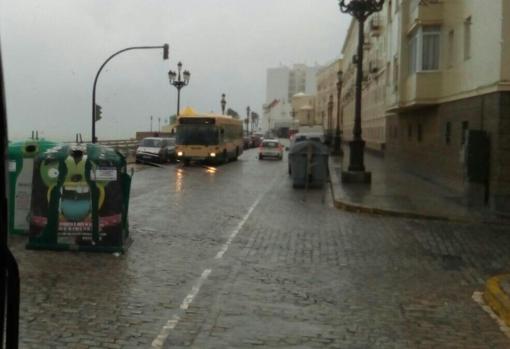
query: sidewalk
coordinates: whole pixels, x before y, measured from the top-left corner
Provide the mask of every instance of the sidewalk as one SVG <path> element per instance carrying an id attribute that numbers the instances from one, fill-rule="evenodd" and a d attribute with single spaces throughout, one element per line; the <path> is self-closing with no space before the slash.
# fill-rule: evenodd
<path id="1" fill-rule="evenodd" d="M 405 171 L 396 162 L 365 152 L 365 165 L 367 170 L 372 172 L 372 184 L 341 184 L 341 177 L 342 165 L 347 166 L 349 153 L 348 149 L 344 149 L 344 159 L 331 157 L 329 162 L 333 195 L 336 207 L 347 210 L 407 217 L 412 218 L 419 218 L 474 222 L 502 222 L 510 223 L 510 218 L 497 216 L 488 210 L 469 208 L 463 204 L 463 198 L 461 194 Z"/>

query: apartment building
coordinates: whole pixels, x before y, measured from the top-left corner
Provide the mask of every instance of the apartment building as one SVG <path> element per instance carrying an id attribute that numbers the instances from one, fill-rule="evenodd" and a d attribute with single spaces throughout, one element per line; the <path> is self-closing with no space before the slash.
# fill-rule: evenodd
<path id="1" fill-rule="evenodd" d="M 339 105 L 337 83 L 339 81 L 338 74 L 342 69 L 342 63 L 341 59 L 337 59 L 317 71 L 317 89 L 315 105 L 316 109 L 316 114 L 322 122 L 322 124 L 326 134 L 330 137 L 333 136 L 337 126 L 337 117 L 342 115 L 337 114 Z M 330 102 L 332 107 L 329 111 Z"/>
<path id="2" fill-rule="evenodd" d="M 292 115 L 298 126 L 313 126 L 322 125 L 323 121 L 321 120 L 321 116 L 316 113 L 316 94 L 305 94 L 301 92 L 294 95 L 291 102 L 292 110 Z"/>
<path id="3" fill-rule="evenodd" d="M 291 67 L 283 66 L 267 69 L 266 90 L 266 101 L 263 107 L 264 113 L 262 122 L 264 131 L 276 125 L 282 125 L 291 123 L 293 119 L 291 115 L 291 101 L 293 96 L 299 93 L 311 94 L 315 94 L 317 85 L 316 76 L 320 66 L 308 66 L 304 64 L 295 64 Z"/>
<path id="4" fill-rule="evenodd" d="M 266 90 L 266 103 L 271 103 L 274 99 L 289 102 L 294 95 L 298 93 L 313 94 L 316 92 L 316 75 L 321 66 L 308 66 L 304 64 L 295 64 L 291 67 L 283 66 L 267 69 Z"/>
<path id="5" fill-rule="evenodd" d="M 396 159 L 410 170 L 452 189 L 465 193 L 469 203 L 474 187 L 469 174 L 474 157 L 465 156 L 468 149 L 480 150 L 485 142 L 467 149 L 476 130 L 487 139 L 486 157 L 477 159 L 480 169 L 489 168 L 487 182 L 477 184 L 484 187 L 484 194 L 478 201 L 484 201 L 493 211 L 510 213 L 510 1 L 506 0 L 387 0 L 382 12 L 372 16 L 366 23 L 363 95 L 363 135 L 368 147 L 385 150 L 386 156 Z M 344 114 L 344 135 L 349 135 L 353 120 L 354 77 L 355 69 L 351 61 L 357 45 L 357 23 L 353 22 L 343 48 L 344 62 L 343 102 Z"/>
<path id="6" fill-rule="evenodd" d="M 285 128 L 289 129 L 294 127 L 294 121 L 291 114 L 291 103 L 284 100 L 279 100 L 275 99 L 270 103 L 265 104 L 263 111 L 263 117 L 260 125 L 260 129 L 265 131 L 268 130 L 272 130 L 276 131 L 281 128 Z"/>

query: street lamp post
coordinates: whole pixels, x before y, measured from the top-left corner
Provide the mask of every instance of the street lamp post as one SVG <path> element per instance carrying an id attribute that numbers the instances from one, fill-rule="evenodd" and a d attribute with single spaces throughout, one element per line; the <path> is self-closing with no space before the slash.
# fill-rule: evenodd
<path id="1" fill-rule="evenodd" d="M 158 132 L 161 132 L 161 119 L 162 118 L 158 117 Z"/>
<path id="2" fill-rule="evenodd" d="M 177 111 L 176 116 L 178 117 L 180 113 L 180 93 L 181 89 L 189 84 L 190 76 L 191 75 L 189 71 L 185 70 L 182 74 L 182 79 L 181 77 L 182 63 L 178 61 L 178 71 L 177 73 L 173 71 L 170 70 L 168 73 L 170 84 L 176 87 L 178 93 L 177 100 Z"/>
<path id="3" fill-rule="evenodd" d="M 150 132 L 154 131 L 153 130 L 153 117 L 151 114 L 150 119 Z"/>
<path id="4" fill-rule="evenodd" d="M 332 117 L 334 105 L 333 99 L 333 95 L 330 95 L 329 98 L 327 106 L 327 143 L 331 148 L 332 144 Z"/>
<path id="5" fill-rule="evenodd" d="M 341 116 L 342 110 L 341 104 L 342 82 L 342 71 L 337 71 L 337 84 L 336 82 L 337 89 L 337 104 L 336 127 L 334 141 L 333 151 L 333 155 L 343 156 L 342 143 L 341 137 L 342 129 L 341 131 L 342 120 Z"/>
<path id="6" fill-rule="evenodd" d="M 96 74 L 93 84 L 92 99 L 92 133 L 91 137 L 92 139 L 92 143 L 96 143 L 97 140 L 96 135 L 96 103 L 96 87 L 99 76 L 101 72 L 107 63 L 116 56 L 124 52 L 132 50 L 157 49 L 163 49 L 163 59 L 167 61 L 169 54 L 169 44 L 165 44 L 161 46 L 142 46 L 132 47 L 126 48 L 116 52 L 107 59 L 101 66 Z"/>
<path id="7" fill-rule="evenodd" d="M 381 10 L 385 0 L 340 0 L 339 5 L 341 12 L 351 14 L 358 22 L 358 45 L 356 59 L 357 68 L 356 83 L 355 106 L 355 113 L 353 133 L 353 139 L 350 143 L 350 158 L 348 171 L 342 171 L 342 181 L 349 182 L 362 182 L 369 183 L 371 180 L 371 173 L 365 171 L 364 160 L 364 151 L 365 143 L 362 138 L 361 115 L 362 84 L 363 74 L 364 25 L 365 21 L 372 14 Z"/>
<path id="8" fill-rule="evenodd" d="M 249 106 L 248 105 L 246 109 L 247 115 L 247 133 L 250 134 L 249 125 L 250 127 L 250 118 L 251 110 Z"/>
<path id="9" fill-rule="evenodd" d="M 220 104 L 221 102 L 222 115 L 226 114 L 225 113 L 226 101 L 226 97 L 225 93 L 223 93 L 221 99 Z"/>
<path id="10" fill-rule="evenodd" d="M 291 106 L 292 110 L 291 108 L 290 114 L 292 118 L 292 121 L 294 129 L 295 129 L 296 125 L 296 112 L 294 108 L 294 107 Z"/>

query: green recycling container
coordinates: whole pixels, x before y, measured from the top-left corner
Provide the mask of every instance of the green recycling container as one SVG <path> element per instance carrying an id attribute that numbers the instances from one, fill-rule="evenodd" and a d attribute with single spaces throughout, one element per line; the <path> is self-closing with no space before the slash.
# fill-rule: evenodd
<path id="1" fill-rule="evenodd" d="M 42 139 L 28 139 L 28 140 L 12 142 L 8 144 L 9 199 L 9 234 L 27 234 L 29 227 L 29 216 L 31 201 L 32 186 L 34 162 L 35 157 L 40 153 L 56 145 L 56 143 Z"/>
<path id="2" fill-rule="evenodd" d="M 57 145 L 36 157 L 34 164 L 34 172 L 30 218 L 29 238 L 26 248 L 33 249 L 72 250 L 108 252 L 125 252 L 131 243 L 128 222 L 128 211 L 131 182 L 131 175 L 127 173 L 126 159 L 122 154 L 111 148 L 96 144 L 77 143 Z"/>

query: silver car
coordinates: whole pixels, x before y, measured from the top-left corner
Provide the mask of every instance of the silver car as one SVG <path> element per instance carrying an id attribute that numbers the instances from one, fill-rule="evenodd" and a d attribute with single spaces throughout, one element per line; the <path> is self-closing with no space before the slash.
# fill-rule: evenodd
<path id="1" fill-rule="evenodd" d="M 279 160 L 282 160 L 283 156 L 284 148 L 280 141 L 276 139 L 264 139 L 261 144 L 259 148 L 259 160 L 263 160 L 265 158 L 275 158 Z"/>

